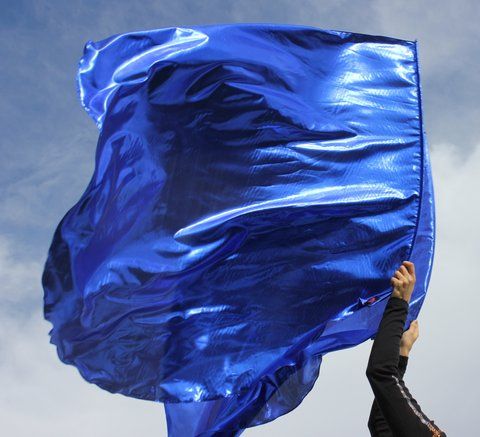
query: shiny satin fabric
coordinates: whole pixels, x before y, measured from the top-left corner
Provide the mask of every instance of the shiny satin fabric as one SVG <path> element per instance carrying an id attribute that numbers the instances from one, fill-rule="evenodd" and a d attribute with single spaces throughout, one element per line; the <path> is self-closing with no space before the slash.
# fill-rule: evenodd
<path id="1" fill-rule="evenodd" d="M 417 41 L 299 26 L 271 24 L 227 24 L 185 28 L 177 27 L 127 33 L 86 44 L 77 77 L 79 99 L 100 130 L 92 179 L 77 203 L 66 213 L 55 230 L 42 277 L 46 319 L 52 323 L 51 340 L 63 362 L 76 366 L 83 378 L 110 392 L 165 403 L 169 435 L 177 437 L 221 435 L 237 436 L 246 428 L 268 422 L 298 406 L 314 385 L 324 354 L 359 344 L 374 336 L 390 291 L 390 278 L 403 260 L 411 259 L 416 264 L 417 280 L 407 323 L 416 318 L 426 295 L 434 254 L 435 214 L 428 146 L 423 129 Z"/>

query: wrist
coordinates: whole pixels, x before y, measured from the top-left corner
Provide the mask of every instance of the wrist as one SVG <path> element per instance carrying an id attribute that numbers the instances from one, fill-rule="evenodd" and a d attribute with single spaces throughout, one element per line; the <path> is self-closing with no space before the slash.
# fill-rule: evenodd
<path id="1" fill-rule="evenodd" d="M 408 357 L 411 349 L 403 347 L 400 347 L 399 355 L 402 356 Z"/>
<path id="2" fill-rule="evenodd" d="M 396 290 L 394 290 L 391 295 L 391 297 L 394 297 L 403 300 L 408 303 L 410 299 L 405 297 L 403 294 Z"/>

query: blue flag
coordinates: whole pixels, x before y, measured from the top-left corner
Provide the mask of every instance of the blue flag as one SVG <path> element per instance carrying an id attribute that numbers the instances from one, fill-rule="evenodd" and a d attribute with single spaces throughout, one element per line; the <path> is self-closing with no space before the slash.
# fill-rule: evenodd
<path id="1" fill-rule="evenodd" d="M 77 367 L 83 378 L 110 392 L 165 403 L 170 437 L 238 435 L 246 428 L 268 422 L 298 406 L 313 386 L 326 353 L 360 344 L 374 336 L 391 290 L 390 278 L 404 259 L 415 262 L 417 278 L 407 324 L 417 317 L 427 292 L 434 252 L 434 203 L 428 147 L 423 129 L 417 41 L 291 25 L 263 24 L 229 24 L 183 28 L 177 27 L 127 33 L 86 44 L 76 79 L 81 103 L 100 129 L 93 176 L 78 202 L 65 214 L 55 231 L 43 272 L 44 316 L 52 323 L 51 338 L 62 361 Z"/>

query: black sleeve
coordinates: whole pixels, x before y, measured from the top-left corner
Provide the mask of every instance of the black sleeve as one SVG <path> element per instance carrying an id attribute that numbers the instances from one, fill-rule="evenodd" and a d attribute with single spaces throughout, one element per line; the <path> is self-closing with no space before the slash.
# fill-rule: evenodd
<path id="1" fill-rule="evenodd" d="M 399 372 L 399 350 L 401 337 L 408 312 L 409 305 L 405 300 L 391 296 L 388 301 L 373 344 L 366 372 L 367 377 L 371 386 L 379 407 L 393 434 L 399 437 L 416 437 L 429 436 L 446 437 L 445 433 L 438 428 L 422 411 L 420 407 L 407 389 Z"/>
<path id="2" fill-rule="evenodd" d="M 371 409 L 368 421 L 368 428 L 372 437 L 393 437 L 393 434 L 375 398 L 374 398 Z M 408 357 L 400 355 L 399 357 L 398 366 L 399 371 L 400 379 L 404 380 L 403 379 L 406 369 L 408 362 Z"/>

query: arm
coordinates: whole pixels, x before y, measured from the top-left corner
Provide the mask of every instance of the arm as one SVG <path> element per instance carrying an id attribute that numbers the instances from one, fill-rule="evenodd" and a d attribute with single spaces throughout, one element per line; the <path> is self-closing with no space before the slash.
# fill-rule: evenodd
<path id="1" fill-rule="evenodd" d="M 370 414 L 368 421 L 368 428 L 372 437 L 393 437 L 391 430 L 375 398 L 374 398 L 371 409 Z M 408 355 L 401 352 L 399 357 L 398 366 L 400 378 L 402 380 L 405 373 L 408 361 Z"/>
<path id="2" fill-rule="evenodd" d="M 414 320 L 411 324 L 408 330 L 403 333 L 400 343 L 400 354 L 398 364 L 400 379 L 403 383 L 403 378 L 406 370 L 409 354 L 413 346 L 419 335 L 418 325 L 418 321 Z M 392 437 L 393 435 L 391 430 L 375 398 L 374 397 L 368 422 L 368 428 L 372 437 Z"/>
<path id="3" fill-rule="evenodd" d="M 400 269 L 396 271 L 395 276 L 392 280 L 394 287 L 392 295 L 387 303 L 372 349 L 366 373 L 378 404 L 393 434 L 400 437 L 445 436 L 422 411 L 405 386 L 403 379 L 399 377 L 399 358 L 400 342 L 409 307 L 409 303 L 415 280 L 413 264 L 405 261 Z"/>

